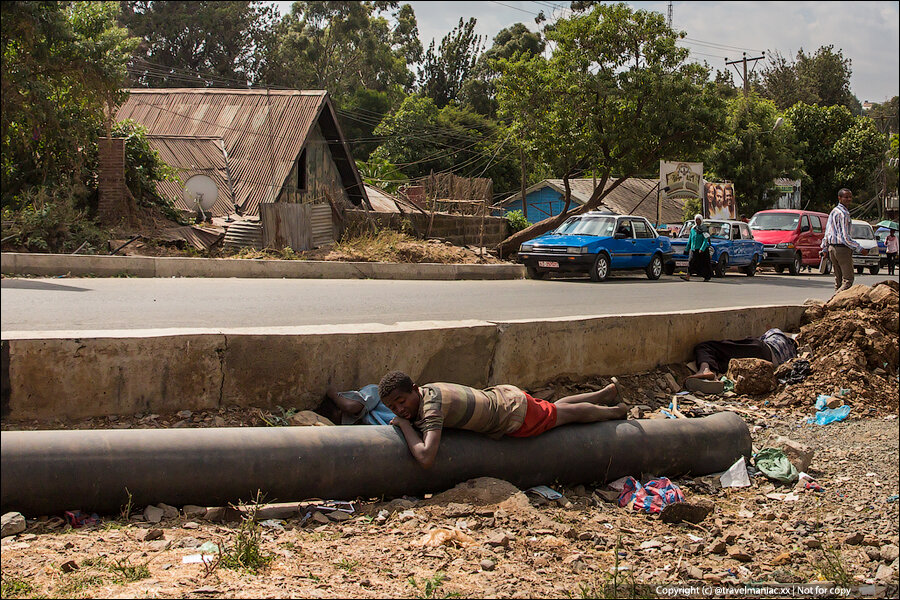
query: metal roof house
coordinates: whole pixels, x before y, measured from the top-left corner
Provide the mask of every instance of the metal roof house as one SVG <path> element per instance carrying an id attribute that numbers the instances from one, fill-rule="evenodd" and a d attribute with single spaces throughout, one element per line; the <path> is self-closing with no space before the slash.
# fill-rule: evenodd
<path id="1" fill-rule="evenodd" d="M 631 214 L 647 218 L 652 223 L 657 223 L 657 193 L 658 179 L 629 178 L 606 196 L 598 208 L 622 215 Z M 525 189 L 525 197 L 528 205 L 527 218 L 532 224 L 560 213 L 564 206 L 565 189 L 562 179 L 545 179 Z M 587 178 L 569 179 L 572 198 L 570 209 L 587 203 L 594 191 L 594 180 Z M 660 197 L 660 223 L 682 223 L 684 200 Z M 505 214 L 511 211 L 524 209 L 520 192 L 509 196 L 497 205 Z"/>
<path id="2" fill-rule="evenodd" d="M 164 161 L 177 170 L 181 182 L 160 182 L 157 189 L 183 210 L 194 210 L 182 199 L 182 184 L 194 174 L 203 174 L 212 178 L 218 186 L 218 198 L 212 212 L 213 216 L 225 216 L 235 212 L 248 216 L 259 215 L 259 204 L 268 202 L 335 203 L 349 207 L 369 205 L 366 192 L 336 117 L 332 103 L 325 91 L 202 88 L 176 89 L 139 89 L 129 89 L 130 95 L 114 115 L 117 120 L 131 119 L 143 125 L 149 132 L 148 140 Z"/>

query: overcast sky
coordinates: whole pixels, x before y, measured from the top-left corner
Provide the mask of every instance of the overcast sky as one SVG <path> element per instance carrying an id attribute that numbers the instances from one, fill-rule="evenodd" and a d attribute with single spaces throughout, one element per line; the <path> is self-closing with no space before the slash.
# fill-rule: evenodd
<path id="1" fill-rule="evenodd" d="M 724 69 L 726 59 L 740 58 L 742 51 L 759 57 L 758 52 L 776 50 L 791 58 L 801 48 L 811 54 L 821 46 L 831 44 L 852 60 L 851 90 L 862 101 L 881 102 L 899 93 L 900 81 L 900 2 L 677 2 L 673 3 L 673 26 L 688 33 L 683 44 L 691 49 L 693 59 Z M 416 13 L 421 40 L 425 49 L 434 37 L 438 41 L 463 18 L 476 17 L 478 33 L 487 36 L 489 46 L 494 35 L 504 27 L 520 21 L 535 31 L 538 27 L 533 21 L 537 13 L 542 10 L 550 20 L 568 14 L 569 2 L 555 1 L 510 1 L 446 2 L 410 1 Z M 628 2 L 633 7 L 666 13 L 668 3 L 664 1 Z M 289 11 L 291 2 L 275 2 L 282 14 Z M 735 81 L 740 85 L 740 79 L 735 73 Z"/>

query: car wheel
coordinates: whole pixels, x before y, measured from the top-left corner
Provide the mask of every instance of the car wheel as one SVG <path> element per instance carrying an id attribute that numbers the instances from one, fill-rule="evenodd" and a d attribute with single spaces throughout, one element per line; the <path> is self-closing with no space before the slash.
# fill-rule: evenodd
<path id="1" fill-rule="evenodd" d="M 610 265 L 609 257 L 603 253 L 599 253 L 593 264 L 590 274 L 591 280 L 597 282 L 601 282 L 607 279 L 608 275 L 609 275 Z"/>
<path id="2" fill-rule="evenodd" d="M 758 260 L 755 255 L 750 264 L 744 269 L 744 273 L 749 277 L 753 277 L 756 272 L 758 264 Z"/>
<path id="3" fill-rule="evenodd" d="M 537 280 L 541 280 L 545 278 L 546 274 L 545 272 L 540 271 L 535 267 L 530 266 L 526 266 L 526 274 L 529 279 Z"/>
<path id="4" fill-rule="evenodd" d="M 797 275 L 800 271 L 802 263 L 801 255 L 799 253 L 794 256 L 792 262 L 788 266 L 789 273 L 792 275 Z"/>
<path id="5" fill-rule="evenodd" d="M 663 271 L 663 265 L 662 260 L 659 254 L 655 254 L 651 260 L 646 269 L 646 274 L 649 280 L 655 280 L 659 279 Z"/>
<path id="6" fill-rule="evenodd" d="M 776 264 L 775 269 L 776 273 L 782 274 L 784 271 L 784 265 L 779 265 L 781 264 L 777 265 Z"/>
<path id="7" fill-rule="evenodd" d="M 878 275 L 878 274 L 880 270 L 880 266 L 871 266 L 873 267 L 869 267 L 869 273 L 872 275 Z"/>
<path id="8" fill-rule="evenodd" d="M 860 266 L 859 265 L 856 269 L 857 274 L 862 275 L 864 271 L 864 267 Z"/>
<path id="9" fill-rule="evenodd" d="M 718 277 L 725 277 L 725 274 L 728 268 L 728 254 L 722 254 L 719 258 L 716 265 L 715 270 L 715 275 Z"/>

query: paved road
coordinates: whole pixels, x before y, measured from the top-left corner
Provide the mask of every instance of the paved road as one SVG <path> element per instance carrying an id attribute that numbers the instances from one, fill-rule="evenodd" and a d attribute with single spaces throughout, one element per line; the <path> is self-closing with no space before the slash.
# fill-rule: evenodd
<path id="1" fill-rule="evenodd" d="M 641 275 L 618 275 L 601 284 L 578 279 L 543 281 L 426 281 L 254 279 L 93 279 L 2 279 L 2 331 L 105 330 L 116 329 L 265 327 L 360 323 L 385 323 L 437 320 L 501 320 L 668 311 L 703 308 L 798 303 L 808 298 L 830 298 L 833 278 L 819 275 L 788 276 L 762 272 L 752 279 L 736 273 L 707 283 L 666 277 L 654 282 Z M 874 284 L 887 276 L 857 276 L 858 283 Z"/>

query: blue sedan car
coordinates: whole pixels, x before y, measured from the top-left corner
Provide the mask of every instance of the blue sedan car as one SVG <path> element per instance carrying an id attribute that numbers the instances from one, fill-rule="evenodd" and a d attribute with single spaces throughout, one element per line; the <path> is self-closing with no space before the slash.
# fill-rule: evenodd
<path id="1" fill-rule="evenodd" d="M 550 273 L 588 273 L 593 281 L 605 281 L 612 270 L 643 269 L 649 279 L 654 280 L 659 278 L 671 254 L 669 238 L 659 236 L 646 218 L 632 216 L 623 216 L 607 212 L 590 212 L 570 218 L 554 231 L 529 241 L 519 246 L 518 259 L 525 264 L 529 278 L 541 279 Z"/>
<path id="2" fill-rule="evenodd" d="M 711 250 L 710 259 L 714 274 L 722 278 L 730 267 L 737 267 L 748 276 L 753 276 L 759 264 L 765 257 L 764 245 L 754 240 L 749 226 L 741 221 L 723 220 L 705 220 L 704 224 L 710 233 L 710 244 Z M 665 265 L 666 274 L 672 274 L 676 267 L 687 267 L 689 257 L 686 248 L 690 230 L 694 227 L 694 222 L 686 222 L 677 238 L 672 240 L 673 260 Z"/>

